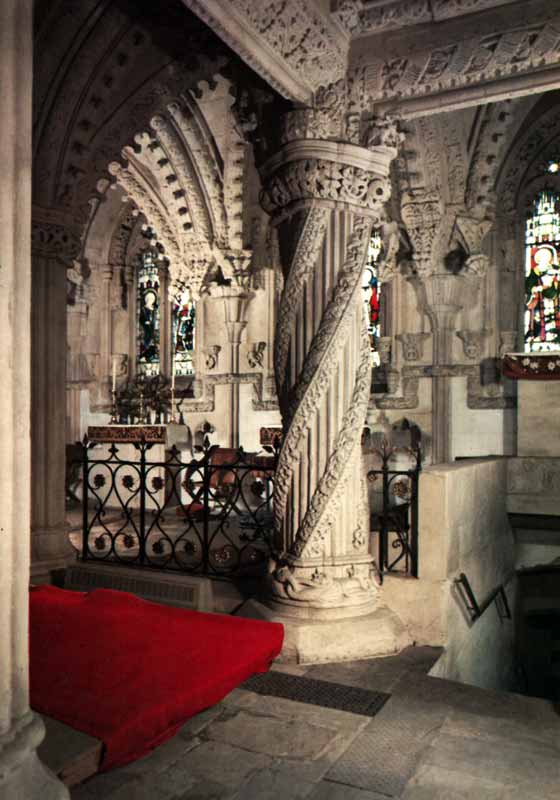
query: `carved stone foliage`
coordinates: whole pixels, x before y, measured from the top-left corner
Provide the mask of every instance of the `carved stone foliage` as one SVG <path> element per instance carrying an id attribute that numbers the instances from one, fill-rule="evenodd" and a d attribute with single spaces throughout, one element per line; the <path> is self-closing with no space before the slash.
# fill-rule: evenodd
<path id="1" fill-rule="evenodd" d="M 559 60 L 557 45 L 560 31 L 560 17 L 557 9 L 550 6 L 536 17 L 530 10 L 518 9 L 516 14 L 496 21 L 493 28 L 478 31 L 465 38 L 445 39 L 424 49 L 411 50 L 404 38 L 401 48 L 394 48 L 391 58 L 364 56 L 369 68 L 369 91 L 373 102 L 391 99 L 403 99 L 425 95 L 504 78 L 547 66 L 557 65 Z M 398 14 L 399 6 L 391 5 L 373 9 L 373 13 Z M 408 4 L 413 12 L 418 11 L 420 5 L 412 2 Z"/>
<path id="2" fill-rule="evenodd" d="M 421 275 L 428 274 L 438 267 L 433 258 L 434 248 L 439 232 L 439 228 L 443 215 L 440 200 L 428 197 L 417 199 L 404 197 L 401 207 L 401 215 L 413 247 L 414 267 L 416 272 Z"/>
<path id="3" fill-rule="evenodd" d="M 384 204 L 390 193 L 389 181 L 375 174 L 351 165 L 347 165 L 316 158 L 309 158 L 282 165 L 268 181 L 262 196 L 262 205 L 270 214 L 279 208 L 283 208 L 293 202 L 306 201 L 311 198 L 345 203 L 375 211 L 380 215 Z"/>
<path id="4" fill-rule="evenodd" d="M 344 74 L 346 66 L 346 44 L 326 14 L 324 17 L 316 5 L 302 3 L 297 0 L 273 0 L 267 3 L 256 3 L 251 0 L 239 0 L 233 5 L 225 0 L 218 0 L 210 5 L 200 0 L 185 0 L 186 4 L 207 23 L 248 63 L 271 85 L 276 88 L 285 96 L 302 101 L 321 84 L 334 82 Z"/>
<path id="5" fill-rule="evenodd" d="M 352 35 L 359 35 L 382 32 L 429 22 L 436 22 L 492 8 L 509 3 L 512 0 L 395 0 L 375 5 L 363 0 L 340 0 L 336 4 L 334 15 Z"/>

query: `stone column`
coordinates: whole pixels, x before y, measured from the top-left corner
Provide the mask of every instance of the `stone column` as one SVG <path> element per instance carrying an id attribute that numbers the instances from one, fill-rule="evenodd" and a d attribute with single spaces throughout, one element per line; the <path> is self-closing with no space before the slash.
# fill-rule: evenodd
<path id="1" fill-rule="evenodd" d="M 112 283 L 114 271 L 114 266 L 108 263 L 100 265 L 101 281 L 101 288 L 99 300 L 101 312 L 100 339 L 100 399 L 102 403 L 111 403 L 112 399 L 111 393 L 112 387 L 111 383 L 112 367 L 112 332 L 113 324 L 112 301 Z"/>
<path id="2" fill-rule="evenodd" d="M 239 440 L 240 393 L 240 383 L 236 379 L 240 371 L 240 363 L 239 352 L 243 334 L 247 325 L 246 313 L 248 305 L 254 295 L 238 286 L 226 286 L 221 288 L 224 301 L 226 327 L 230 349 L 230 373 L 232 377 L 230 388 L 230 439 L 228 446 L 236 449 L 242 444 Z"/>
<path id="3" fill-rule="evenodd" d="M 263 204 L 277 226 L 286 281 L 279 310 L 275 349 L 275 373 L 285 435 L 275 478 L 276 555 L 270 566 L 270 593 L 266 603 L 273 616 L 286 624 L 286 652 L 301 661 L 330 660 L 365 657 L 398 649 L 402 642 L 403 629 L 387 609 L 380 608 L 372 575 L 372 555 L 368 552 L 369 524 L 361 454 L 361 438 L 370 392 L 371 370 L 361 286 L 372 224 L 380 222 L 390 191 L 389 168 L 397 147 L 386 144 L 373 145 L 369 149 L 358 144 L 314 138 L 314 125 L 307 127 L 299 112 L 294 112 L 304 124 L 291 124 L 289 114 L 283 148 L 263 169 L 264 183 Z"/>
<path id="4" fill-rule="evenodd" d="M 32 53 L 32 0 L 5 0 L 0 5 L 0 65 L 5 113 L 0 131 L 0 174 L 2 185 L 0 196 L 0 218 L 3 222 L 0 240 L 0 333 L 1 337 L 0 364 L 2 387 L 0 394 L 0 463 L 3 477 L 0 483 L 0 506 L 2 510 L 0 538 L 0 797 L 27 800 L 61 800 L 69 797 L 67 790 L 39 761 L 36 750 L 44 735 L 44 725 L 29 707 L 28 676 L 28 609 L 31 451 L 30 440 L 31 257 L 30 252 L 31 203 L 31 125 Z M 62 414 L 65 407 L 62 393 Z"/>
<path id="5" fill-rule="evenodd" d="M 65 567 L 74 552 L 68 540 L 65 516 L 65 459 L 67 328 L 67 271 L 79 253 L 80 243 L 78 234 L 58 210 L 47 210 L 33 206 L 32 227 L 32 311 L 31 320 L 32 342 L 32 386 L 31 419 L 32 453 L 31 474 L 32 502 L 31 577 L 36 582 L 48 582 L 52 570 Z"/>

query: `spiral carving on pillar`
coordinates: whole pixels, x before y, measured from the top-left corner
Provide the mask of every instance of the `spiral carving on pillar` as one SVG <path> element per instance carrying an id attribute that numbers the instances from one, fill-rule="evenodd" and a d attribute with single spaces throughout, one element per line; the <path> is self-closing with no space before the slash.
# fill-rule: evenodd
<path id="1" fill-rule="evenodd" d="M 279 237 L 290 240 L 292 255 L 285 267 L 287 277 L 279 311 L 275 349 L 275 371 L 285 433 L 276 473 L 274 502 L 278 560 L 271 566 L 271 588 L 276 601 L 289 605 L 310 604 L 316 607 L 370 609 L 375 596 L 370 574 L 372 558 L 367 552 L 368 528 L 361 464 L 361 436 L 369 399 L 371 376 L 370 351 L 363 310 L 361 282 L 372 226 L 383 215 L 383 202 L 389 195 L 389 165 L 394 151 L 382 146 L 373 152 L 354 145 L 308 140 L 288 144 L 280 155 L 271 161 L 262 203 L 281 226 Z"/>

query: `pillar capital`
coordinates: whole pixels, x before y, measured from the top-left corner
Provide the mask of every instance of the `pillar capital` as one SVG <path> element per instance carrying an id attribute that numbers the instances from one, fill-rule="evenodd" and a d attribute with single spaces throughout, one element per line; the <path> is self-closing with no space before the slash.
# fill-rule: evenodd
<path id="1" fill-rule="evenodd" d="M 264 189 L 261 200 L 264 209 L 275 218 L 282 218 L 292 212 L 308 207 L 343 208 L 365 215 L 378 223 L 384 215 L 384 205 L 390 196 L 390 165 L 396 154 L 396 148 L 381 146 L 370 149 L 352 143 L 315 139 L 302 139 L 288 142 L 263 168 Z"/>

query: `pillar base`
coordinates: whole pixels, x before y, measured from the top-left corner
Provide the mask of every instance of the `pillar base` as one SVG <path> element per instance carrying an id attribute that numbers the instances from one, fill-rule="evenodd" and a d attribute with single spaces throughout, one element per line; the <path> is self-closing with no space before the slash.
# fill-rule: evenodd
<path id="1" fill-rule="evenodd" d="M 31 712 L 24 720 L 20 720 L 4 737 L 0 737 L 0 797 L 21 800 L 70 800 L 69 791 L 39 759 L 35 750 L 44 737 L 44 726 L 39 717 Z"/>
<path id="2" fill-rule="evenodd" d="M 255 600 L 250 600 L 238 611 L 238 616 L 280 623 L 284 625 L 285 633 L 284 643 L 279 662 L 307 664 L 345 661 L 371 658 L 395 654 L 412 643 L 409 633 L 397 615 L 384 605 L 378 605 L 374 611 L 363 616 L 324 620 L 298 619 L 284 615 Z"/>
<path id="3" fill-rule="evenodd" d="M 31 536 L 31 563 L 30 574 L 31 582 L 38 583 L 51 583 L 51 573 L 55 570 L 64 569 L 76 560 L 76 552 L 69 541 L 68 532 L 68 527 L 65 525 L 60 527 L 43 529 L 32 529 Z"/>

